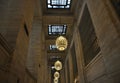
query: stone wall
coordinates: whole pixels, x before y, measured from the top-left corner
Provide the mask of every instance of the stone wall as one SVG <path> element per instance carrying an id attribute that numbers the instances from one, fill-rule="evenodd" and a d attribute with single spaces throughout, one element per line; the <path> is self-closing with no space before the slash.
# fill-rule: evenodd
<path id="1" fill-rule="evenodd" d="M 99 44 L 101 48 L 101 56 L 103 57 L 102 61 L 99 62 L 103 62 L 100 65 L 103 64 L 103 67 L 100 67 L 102 68 L 104 67 L 105 69 L 105 75 L 104 75 L 93 81 L 93 83 L 99 82 L 100 81 L 104 83 L 108 82 L 109 83 L 118 83 L 120 82 L 119 77 L 120 79 L 120 60 L 119 62 L 120 54 L 120 47 L 119 42 L 120 44 L 120 39 L 118 27 L 120 23 L 120 21 L 118 25 L 118 19 L 120 18 L 114 18 L 117 17 L 116 14 L 110 14 L 113 12 L 115 13 L 114 9 L 111 9 L 111 7 L 108 7 L 111 5 L 108 0 L 100 0 L 96 1 L 94 0 L 90 2 L 88 0 L 88 7 L 90 11 L 91 15 L 95 28 L 97 36 L 99 40 Z M 97 5 L 99 5 L 99 7 L 94 7 Z M 111 12 L 109 11 L 112 10 Z M 100 64 L 96 64 L 98 65 Z M 91 3 L 92 2 L 94 3 Z M 102 12 L 104 13 L 101 13 Z"/>
<path id="2" fill-rule="evenodd" d="M 81 12 L 79 13 L 79 17 L 77 22 L 74 26 L 75 30 L 73 34 L 73 39 L 71 40 L 75 43 L 76 53 L 78 70 L 79 83 L 118 83 L 120 82 L 119 77 L 120 79 L 120 59 L 119 61 L 120 55 L 120 44 L 119 46 L 120 40 L 119 31 L 120 23 L 119 18 L 118 18 L 116 13 L 109 0 L 86 0 L 81 8 Z M 98 39 L 99 45 L 101 50 L 91 62 L 86 66 L 85 67 L 84 61 L 84 57 L 83 53 L 82 44 L 79 32 L 80 25 L 79 25 L 82 20 L 81 19 L 85 6 L 86 5 L 87 5 L 89 10 L 90 15 L 92 19 L 93 24 L 95 29 L 96 35 Z M 69 59 L 70 61 L 70 54 L 68 54 Z M 74 80 L 70 82 L 71 83 L 73 83 Z M 74 43 L 71 43 L 71 47 L 72 45 Z M 69 66 L 72 67 L 72 65 Z"/>
<path id="3" fill-rule="evenodd" d="M 1 14 L 0 21 L 0 83 L 34 83 L 38 82 L 36 80 L 29 72 L 26 68 L 26 59 L 27 59 L 29 43 L 31 30 L 32 26 L 32 23 L 34 15 L 34 0 L 10 0 L 4 1 L 6 0 L 1 0 L 0 3 L 0 10 Z M 26 33 L 26 31 L 27 30 L 29 34 L 28 36 Z M 25 29 L 26 26 L 26 30 Z"/>
<path id="4" fill-rule="evenodd" d="M 26 66 L 26 61 L 28 53 L 28 47 L 29 43 L 28 45 L 29 39 L 29 38 L 26 34 L 25 29 L 24 31 L 24 27 L 22 28 L 21 26 L 21 28 L 18 35 L 16 44 L 16 48 L 13 54 L 12 62 L 11 65 L 9 79 L 10 83 L 15 83 L 15 79 L 21 81 L 19 82 L 25 83 L 30 80 L 31 80 L 32 77 L 32 81 L 34 81 L 30 83 L 35 83 L 35 79 L 31 76 L 30 78 L 30 76 L 27 71 Z"/>

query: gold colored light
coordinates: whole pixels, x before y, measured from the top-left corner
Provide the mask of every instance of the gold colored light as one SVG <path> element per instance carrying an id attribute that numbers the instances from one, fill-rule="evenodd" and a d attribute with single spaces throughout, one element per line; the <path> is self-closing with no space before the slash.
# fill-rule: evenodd
<path id="1" fill-rule="evenodd" d="M 58 83 L 58 78 L 54 78 L 54 83 Z"/>
<path id="2" fill-rule="evenodd" d="M 59 72 L 55 72 L 54 74 L 54 78 L 59 78 L 60 76 Z"/>
<path id="3" fill-rule="evenodd" d="M 59 60 L 55 62 L 54 66 L 56 70 L 61 70 L 62 68 L 62 64 Z"/>
<path id="4" fill-rule="evenodd" d="M 59 51 L 64 51 L 67 47 L 68 43 L 66 38 L 62 36 L 61 36 L 57 38 L 56 41 L 56 46 Z"/>

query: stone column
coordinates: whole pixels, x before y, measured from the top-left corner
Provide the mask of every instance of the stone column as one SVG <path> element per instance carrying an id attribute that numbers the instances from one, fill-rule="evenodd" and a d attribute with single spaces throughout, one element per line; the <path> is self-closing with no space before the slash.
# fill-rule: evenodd
<path id="1" fill-rule="evenodd" d="M 33 26 L 30 39 L 29 50 L 27 60 L 27 68 L 36 79 L 37 79 L 38 72 L 37 74 L 38 71 L 36 70 L 41 67 L 41 63 L 38 63 L 39 60 L 37 59 L 41 59 L 42 53 L 41 49 L 42 51 L 42 43 L 41 45 L 42 41 L 42 31 L 41 33 L 42 28 L 42 24 L 41 20 L 37 19 L 38 20 L 34 19 Z"/>
<path id="2" fill-rule="evenodd" d="M 45 42 L 44 31 L 42 28 L 42 37 L 41 42 L 42 40 L 41 45 L 40 49 L 41 47 L 41 52 L 39 58 L 38 57 L 38 62 L 40 65 L 40 67 L 38 69 L 38 74 L 37 81 L 38 79 L 37 83 L 48 83 L 49 82 L 48 78 L 49 74 L 48 76 L 48 71 L 47 58 L 47 54 L 45 48 Z"/>

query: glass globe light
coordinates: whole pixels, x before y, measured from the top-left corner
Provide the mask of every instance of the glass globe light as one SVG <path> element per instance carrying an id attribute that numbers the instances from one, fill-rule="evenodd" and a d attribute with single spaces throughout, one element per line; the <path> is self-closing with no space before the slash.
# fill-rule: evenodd
<path id="1" fill-rule="evenodd" d="M 57 38 L 56 41 L 56 46 L 59 51 L 64 51 L 67 47 L 68 43 L 66 38 L 62 36 L 61 36 Z"/>
<path id="2" fill-rule="evenodd" d="M 58 78 L 54 78 L 54 83 L 58 83 Z"/>
<path id="3" fill-rule="evenodd" d="M 59 78 L 60 76 L 59 72 L 55 72 L 54 74 L 54 78 Z"/>
<path id="4" fill-rule="evenodd" d="M 62 68 L 62 64 L 59 60 L 55 62 L 54 66 L 56 70 L 61 70 Z"/>

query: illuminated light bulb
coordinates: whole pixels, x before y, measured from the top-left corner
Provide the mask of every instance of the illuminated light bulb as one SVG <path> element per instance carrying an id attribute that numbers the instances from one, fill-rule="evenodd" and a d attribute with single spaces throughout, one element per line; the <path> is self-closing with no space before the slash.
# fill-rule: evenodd
<path id="1" fill-rule="evenodd" d="M 54 78 L 54 83 L 58 83 L 58 79 L 56 78 Z"/>
<path id="2" fill-rule="evenodd" d="M 54 66 L 56 70 L 61 70 L 62 68 L 62 64 L 59 60 L 55 62 Z"/>
<path id="3" fill-rule="evenodd" d="M 56 41 L 56 46 L 59 51 L 64 51 L 67 47 L 68 43 L 66 38 L 62 36 L 61 36 L 57 38 Z"/>
<path id="4" fill-rule="evenodd" d="M 59 72 L 55 72 L 54 74 L 54 78 L 59 78 L 60 76 Z"/>

